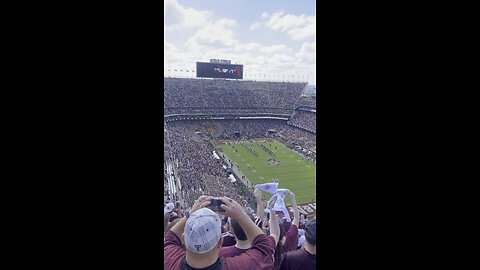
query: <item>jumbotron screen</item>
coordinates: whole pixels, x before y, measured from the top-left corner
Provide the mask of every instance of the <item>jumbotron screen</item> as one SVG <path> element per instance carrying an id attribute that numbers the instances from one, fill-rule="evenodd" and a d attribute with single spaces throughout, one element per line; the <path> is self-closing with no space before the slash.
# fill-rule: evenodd
<path id="1" fill-rule="evenodd" d="M 243 79 L 243 65 L 231 64 L 208 63 L 202 62 L 197 62 L 197 78 L 216 78 L 239 79 Z"/>

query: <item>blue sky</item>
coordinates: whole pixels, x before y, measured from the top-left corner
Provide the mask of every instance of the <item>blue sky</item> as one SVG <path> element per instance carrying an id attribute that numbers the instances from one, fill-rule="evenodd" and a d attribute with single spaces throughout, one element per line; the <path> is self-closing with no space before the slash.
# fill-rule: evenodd
<path id="1" fill-rule="evenodd" d="M 250 76 L 271 76 L 274 80 L 282 75 L 292 75 L 302 80 L 308 80 L 310 84 L 316 84 L 315 68 L 316 64 L 316 2 L 311 0 L 296 1 L 252 0 L 235 1 L 201 0 L 165 0 L 164 5 L 164 13 L 165 17 L 164 26 L 165 55 L 164 66 L 167 75 L 177 75 L 167 71 L 175 69 L 185 68 L 194 69 L 196 61 L 207 61 L 211 58 L 228 59 L 235 63 L 244 64 L 245 80 Z"/>

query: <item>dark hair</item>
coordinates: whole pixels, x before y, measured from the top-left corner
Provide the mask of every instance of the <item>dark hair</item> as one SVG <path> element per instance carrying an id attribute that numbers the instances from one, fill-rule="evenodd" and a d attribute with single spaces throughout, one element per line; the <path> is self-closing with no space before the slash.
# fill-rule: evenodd
<path id="1" fill-rule="evenodd" d="M 314 219 L 307 224 L 305 231 L 305 238 L 308 243 L 314 246 L 316 246 L 316 219 Z"/>
<path id="2" fill-rule="evenodd" d="M 316 246 L 316 238 L 315 238 L 311 235 L 313 234 L 305 233 L 305 240 L 310 244 L 314 246 Z"/>
<path id="3" fill-rule="evenodd" d="M 222 220 L 222 224 L 221 222 L 222 226 L 226 226 L 224 225 L 228 222 L 228 218 L 226 215 Z"/>
<path id="4" fill-rule="evenodd" d="M 240 225 L 235 219 L 231 219 L 231 224 L 235 238 L 241 241 L 243 241 L 247 240 L 247 237 L 244 231 Z M 252 221 L 253 223 L 254 221 L 254 220 L 253 216 L 249 213 L 247 213 L 247 214 Z"/>

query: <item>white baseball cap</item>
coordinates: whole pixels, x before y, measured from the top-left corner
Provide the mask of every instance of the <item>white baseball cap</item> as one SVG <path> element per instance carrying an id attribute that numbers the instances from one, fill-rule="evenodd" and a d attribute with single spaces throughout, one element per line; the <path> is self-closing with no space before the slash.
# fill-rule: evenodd
<path id="1" fill-rule="evenodd" d="M 173 211 L 174 207 L 174 204 L 173 203 L 169 203 L 165 206 L 164 211 L 164 213 L 168 213 L 172 211 Z"/>
<path id="2" fill-rule="evenodd" d="M 201 208 L 190 215 L 186 222 L 184 230 L 185 247 L 190 251 L 196 253 L 204 253 L 208 252 L 214 248 L 220 239 L 221 235 L 221 219 L 216 213 L 211 210 L 207 208 Z"/>

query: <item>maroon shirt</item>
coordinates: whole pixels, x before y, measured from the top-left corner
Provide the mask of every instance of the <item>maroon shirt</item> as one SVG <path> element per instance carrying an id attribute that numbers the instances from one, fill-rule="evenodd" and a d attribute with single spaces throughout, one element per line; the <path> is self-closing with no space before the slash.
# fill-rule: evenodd
<path id="1" fill-rule="evenodd" d="M 220 258 L 223 260 L 221 269 L 228 270 L 257 269 L 272 270 L 273 268 L 273 255 L 275 248 L 275 243 L 273 237 L 268 237 L 262 233 L 254 239 L 252 243 L 252 247 L 240 255 L 233 257 Z M 180 262 L 186 255 L 186 251 L 182 248 L 182 244 L 179 238 L 170 230 L 165 234 L 164 249 L 164 269 L 169 270 L 175 270 L 180 269 Z"/>
<path id="2" fill-rule="evenodd" d="M 285 231 L 288 231 L 290 228 L 292 224 L 292 222 L 287 222 L 285 219 L 283 224 Z"/>
<path id="3" fill-rule="evenodd" d="M 241 254 L 248 250 L 249 249 L 240 249 L 235 246 L 227 246 L 221 248 L 219 253 L 219 257 L 233 257 Z"/>
<path id="4" fill-rule="evenodd" d="M 298 244 L 298 229 L 296 225 L 291 225 L 289 229 L 284 235 L 286 239 L 286 240 L 282 248 L 282 252 L 284 253 L 290 251 L 296 250 L 296 248 Z"/>
<path id="5" fill-rule="evenodd" d="M 279 270 L 294 270 L 298 269 L 305 270 L 311 270 L 316 269 L 316 255 L 310 254 L 303 248 L 297 250 L 288 252 L 284 256 Z"/>
<path id="6" fill-rule="evenodd" d="M 219 253 L 219 257 L 232 257 L 237 256 L 247 251 L 249 249 L 242 249 L 238 248 L 235 246 L 230 246 L 226 247 L 223 247 L 221 248 Z M 275 239 L 271 236 L 268 237 L 273 239 Z"/>
<path id="7" fill-rule="evenodd" d="M 226 247 L 235 245 L 236 244 L 236 240 L 233 234 L 229 232 L 227 232 L 222 234 L 223 240 L 222 247 Z"/>

